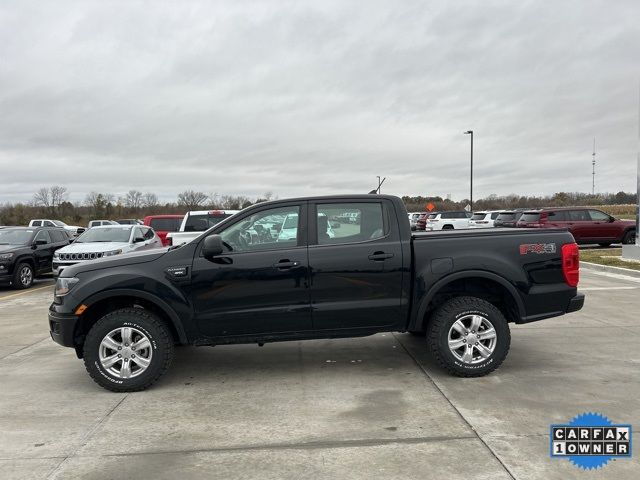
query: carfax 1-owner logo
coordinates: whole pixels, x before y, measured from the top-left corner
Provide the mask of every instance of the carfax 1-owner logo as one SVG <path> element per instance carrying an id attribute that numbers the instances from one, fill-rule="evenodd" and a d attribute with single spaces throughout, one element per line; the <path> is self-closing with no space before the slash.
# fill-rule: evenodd
<path id="1" fill-rule="evenodd" d="M 550 453 L 552 458 L 567 458 L 575 465 L 584 469 L 596 469 L 606 465 L 612 458 L 630 458 L 632 453 L 632 426 L 627 424 L 614 424 L 606 417 L 597 413 L 584 413 L 574 418 L 570 423 L 562 425 L 550 425 Z"/>

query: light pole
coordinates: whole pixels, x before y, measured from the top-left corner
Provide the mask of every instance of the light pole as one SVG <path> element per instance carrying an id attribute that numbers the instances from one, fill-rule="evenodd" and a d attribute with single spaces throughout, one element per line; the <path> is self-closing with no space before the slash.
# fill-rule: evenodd
<path id="1" fill-rule="evenodd" d="M 473 211 L 473 130 L 469 130 L 463 133 L 466 134 L 470 135 L 471 140 L 470 149 L 470 210 Z"/>

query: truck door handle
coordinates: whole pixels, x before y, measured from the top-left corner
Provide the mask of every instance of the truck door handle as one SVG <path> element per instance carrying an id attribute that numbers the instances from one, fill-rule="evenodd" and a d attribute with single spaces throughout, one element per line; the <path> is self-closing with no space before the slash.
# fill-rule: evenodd
<path id="1" fill-rule="evenodd" d="M 286 259 L 285 260 L 281 260 L 273 265 L 273 267 L 278 269 L 283 270 L 289 269 L 293 267 L 297 267 L 300 263 L 297 261 L 290 261 Z"/>
<path id="2" fill-rule="evenodd" d="M 394 255 L 391 253 L 385 253 L 381 251 L 378 251 L 368 256 L 368 259 L 374 261 L 383 261 L 386 259 L 393 258 Z"/>

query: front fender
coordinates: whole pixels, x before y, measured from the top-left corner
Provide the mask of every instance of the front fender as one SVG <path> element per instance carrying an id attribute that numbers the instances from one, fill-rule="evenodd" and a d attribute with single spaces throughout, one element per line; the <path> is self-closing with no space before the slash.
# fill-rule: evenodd
<path id="1" fill-rule="evenodd" d="M 149 292 L 133 289 L 124 288 L 101 291 L 94 294 L 85 299 L 80 303 L 89 308 L 94 304 L 106 299 L 122 297 L 137 298 L 147 301 L 153 304 L 165 313 L 171 321 L 178 335 L 180 343 L 184 344 L 188 343 L 188 337 L 180 317 L 170 305 L 159 297 Z"/>

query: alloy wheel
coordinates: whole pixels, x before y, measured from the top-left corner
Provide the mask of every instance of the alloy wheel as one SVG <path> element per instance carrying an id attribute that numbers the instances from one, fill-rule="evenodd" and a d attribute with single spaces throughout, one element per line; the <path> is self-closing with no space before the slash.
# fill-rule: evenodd
<path id="1" fill-rule="evenodd" d="M 492 355 L 495 349 L 497 341 L 497 336 L 493 325 L 488 319 L 481 315 L 475 314 L 471 314 L 462 317 L 455 321 L 451 327 L 448 334 L 448 343 L 450 351 L 457 359 L 466 364 L 477 364 L 483 362 Z"/>
<path id="2" fill-rule="evenodd" d="M 99 360 L 103 368 L 115 377 L 124 379 L 136 377 L 144 372 L 149 366 L 151 362 L 153 353 L 151 344 L 149 338 L 142 332 L 136 328 L 128 327 L 123 327 L 112 330 L 101 341 L 99 349 Z"/>

